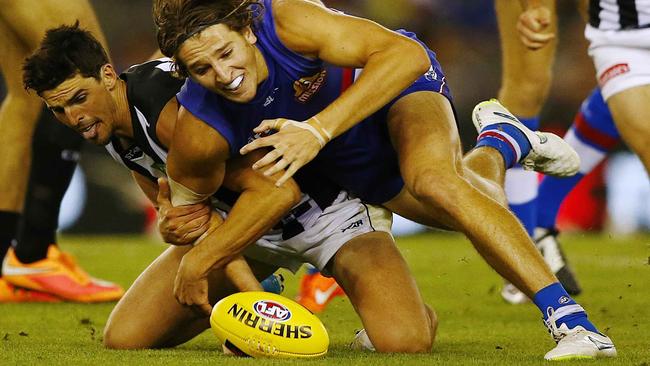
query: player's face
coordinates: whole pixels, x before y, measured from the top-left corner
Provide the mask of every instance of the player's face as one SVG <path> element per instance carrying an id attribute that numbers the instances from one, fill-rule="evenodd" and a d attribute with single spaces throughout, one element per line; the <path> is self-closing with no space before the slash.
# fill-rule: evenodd
<path id="1" fill-rule="evenodd" d="M 190 76 L 203 87 L 232 101 L 242 103 L 249 102 L 255 97 L 258 84 L 262 82 L 266 76 L 266 66 L 262 56 L 254 45 L 257 40 L 250 28 L 246 28 L 240 32 L 234 31 L 228 25 L 218 24 L 207 28 L 184 42 L 179 49 L 177 56 L 186 67 Z"/>
<path id="2" fill-rule="evenodd" d="M 102 79 L 98 80 L 91 77 L 84 77 L 77 73 L 75 76 L 66 80 L 53 89 L 42 92 L 41 96 L 49 108 L 58 120 L 79 133 L 87 140 L 95 144 L 104 145 L 108 143 L 114 132 L 114 122 L 116 114 L 116 108 L 110 93 Z"/>

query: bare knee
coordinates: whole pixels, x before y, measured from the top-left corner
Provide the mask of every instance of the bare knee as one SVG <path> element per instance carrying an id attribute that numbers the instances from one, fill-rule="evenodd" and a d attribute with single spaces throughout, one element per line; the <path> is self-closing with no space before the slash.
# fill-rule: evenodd
<path id="1" fill-rule="evenodd" d="M 386 329 L 379 335 L 374 337 L 370 333 L 369 336 L 377 352 L 384 353 L 427 353 L 431 351 L 434 337 L 431 333 L 431 329 L 423 325 L 417 329 Z"/>
<path id="2" fill-rule="evenodd" d="M 443 208 L 454 202 L 456 194 L 453 188 L 456 182 L 462 178 L 453 172 L 436 172 L 428 170 L 420 173 L 406 181 L 407 187 L 416 200 L 434 205 Z"/>
<path id="3" fill-rule="evenodd" d="M 126 327 L 115 326 L 110 321 L 104 329 L 103 338 L 103 344 L 106 348 L 113 349 L 127 350 L 132 349 L 138 349 L 151 348 L 140 342 L 135 332 L 131 331 Z"/>

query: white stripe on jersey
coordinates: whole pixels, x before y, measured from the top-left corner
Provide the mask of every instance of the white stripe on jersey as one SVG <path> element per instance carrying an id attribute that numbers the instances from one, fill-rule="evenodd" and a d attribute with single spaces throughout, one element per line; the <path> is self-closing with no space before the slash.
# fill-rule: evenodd
<path id="1" fill-rule="evenodd" d="M 167 157 L 167 152 L 154 141 L 150 136 L 147 129 L 150 125 L 142 112 L 138 108 L 134 106 L 139 123 L 140 123 L 145 134 L 149 145 L 154 151 L 162 161 L 166 161 Z"/>
<path id="2" fill-rule="evenodd" d="M 599 21 L 598 29 L 605 30 L 621 30 L 620 8 L 619 10 L 618 0 L 599 0 L 598 2 L 601 9 L 598 15 Z M 639 27 L 650 25 L 650 0 L 635 0 L 635 5 L 638 16 L 638 23 Z"/>

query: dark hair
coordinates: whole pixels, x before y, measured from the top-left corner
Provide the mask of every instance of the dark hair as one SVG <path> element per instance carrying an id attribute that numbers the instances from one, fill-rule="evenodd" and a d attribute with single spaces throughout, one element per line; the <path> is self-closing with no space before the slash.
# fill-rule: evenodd
<path id="1" fill-rule="evenodd" d="M 174 57 L 184 41 L 208 27 L 217 24 L 225 24 L 237 31 L 251 25 L 258 15 L 262 13 L 263 6 L 260 0 L 153 0 L 153 16 L 157 31 L 157 38 L 159 47 L 164 56 Z M 182 76 L 188 76 L 183 64 L 176 61 L 176 72 Z"/>
<path id="2" fill-rule="evenodd" d="M 102 66 L 109 63 L 107 53 L 100 43 L 90 32 L 79 27 L 79 20 L 74 25 L 70 26 L 65 25 L 48 30 L 39 47 L 31 56 L 27 57 L 23 65 L 23 84 L 25 88 L 36 91 L 39 95 L 44 91 L 53 89 L 66 80 L 78 74 L 99 79 Z"/>

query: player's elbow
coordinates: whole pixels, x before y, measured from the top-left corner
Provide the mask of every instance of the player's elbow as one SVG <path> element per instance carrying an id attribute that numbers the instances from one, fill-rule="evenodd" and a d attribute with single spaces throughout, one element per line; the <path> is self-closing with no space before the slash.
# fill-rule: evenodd
<path id="1" fill-rule="evenodd" d="M 419 77 L 427 72 L 431 67 L 431 62 L 425 48 L 418 42 L 409 38 L 403 37 L 400 47 L 399 54 L 409 59 L 404 65 L 408 65 L 409 69 L 411 69 L 415 77 Z"/>

